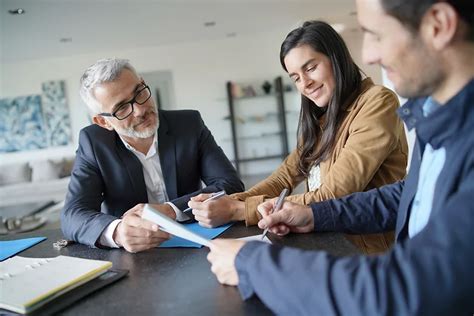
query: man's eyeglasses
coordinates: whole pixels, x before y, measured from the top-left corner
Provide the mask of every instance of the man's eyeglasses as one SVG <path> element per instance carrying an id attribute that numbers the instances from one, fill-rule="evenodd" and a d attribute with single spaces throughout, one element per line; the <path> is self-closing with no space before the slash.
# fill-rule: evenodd
<path id="1" fill-rule="evenodd" d="M 137 91 L 134 97 L 129 101 L 125 102 L 117 107 L 112 113 L 99 113 L 98 115 L 117 118 L 119 120 L 124 120 L 133 113 L 134 109 L 134 103 L 141 105 L 148 101 L 151 96 L 151 92 L 148 85 L 144 85 L 144 87 Z"/>

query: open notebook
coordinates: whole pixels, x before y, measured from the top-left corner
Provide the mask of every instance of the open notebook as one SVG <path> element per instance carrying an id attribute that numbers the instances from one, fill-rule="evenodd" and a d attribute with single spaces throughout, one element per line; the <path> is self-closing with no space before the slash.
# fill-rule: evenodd
<path id="1" fill-rule="evenodd" d="M 28 313 L 36 309 L 59 296 L 99 276 L 112 267 L 112 262 L 106 261 L 85 259 L 66 256 L 60 256 L 53 258 L 28 258 L 16 256 L 0 263 L 0 287 L 1 291 L 0 300 L 0 308 L 5 309 L 19 313 Z"/>

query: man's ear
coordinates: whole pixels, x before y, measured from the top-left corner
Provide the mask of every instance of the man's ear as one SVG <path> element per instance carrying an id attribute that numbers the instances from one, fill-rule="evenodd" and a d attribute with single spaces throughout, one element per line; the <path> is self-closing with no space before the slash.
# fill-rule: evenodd
<path id="1" fill-rule="evenodd" d="M 459 24 L 459 18 L 454 8 L 449 4 L 445 2 L 439 2 L 435 4 L 428 10 L 423 18 L 421 25 L 421 34 L 425 39 L 434 49 L 439 51 L 444 49 L 454 40 Z"/>
<path id="2" fill-rule="evenodd" d="M 108 120 L 103 117 L 104 116 L 98 115 L 94 115 L 92 118 L 92 122 L 97 125 L 101 126 L 101 127 L 111 131 L 115 130 L 114 129 L 108 121 Z"/>

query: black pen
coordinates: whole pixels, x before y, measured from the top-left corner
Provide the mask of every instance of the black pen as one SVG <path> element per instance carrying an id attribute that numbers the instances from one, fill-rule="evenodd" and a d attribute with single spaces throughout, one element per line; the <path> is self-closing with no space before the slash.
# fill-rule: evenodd
<path id="1" fill-rule="evenodd" d="M 273 212 L 278 212 L 281 208 L 284 201 L 284 199 L 288 193 L 288 189 L 284 188 L 286 189 L 283 189 L 279 196 L 277 201 L 272 209 L 272 212 L 268 215 L 275 213 Z M 263 232 L 261 240 L 263 240 L 265 237 L 269 229 L 269 227 L 267 227 Z"/>

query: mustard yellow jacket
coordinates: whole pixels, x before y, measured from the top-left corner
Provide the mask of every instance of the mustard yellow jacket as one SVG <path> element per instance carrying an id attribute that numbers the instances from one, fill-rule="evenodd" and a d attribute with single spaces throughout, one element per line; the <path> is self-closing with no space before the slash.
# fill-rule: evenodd
<path id="1" fill-rule="evenodd" d="M 368 190 L 377 187 L 395 182 L 404 178 L 406 171 L 408 148 L 403 124 L 397 115 L 396 111 L 399 106 L 397 96 L 390 90 L 382 86 L 375 85 L 370 78 L 365 78 L 362 83 L 361 93 L 351 105 L 347 108 L 345 117 L 338 130 L 336 143 L 330 158 L 320 163 L 320 171 L 321 185 L 316 191 L 308 191 L 307 179 L 298 170 L 299 153 L 296 149 L 287 157 L 277 170 L 264 180 L 245 192 L 233 194 L 232 197 L 245 202 L 245 219 L 246 225 L 255 225 L 261 217 L 257 210 L 257 206 L 267 198 L 272 198 L 278 196 L 284 187 L 293 191 L 299 183 L 306 180 L 306 192 L 302 194 L 291 195 L 285 200 L 307 205 L 311 203 L 344 196 L 351 193 Z M 353 235 L 348 238 L 367 253 L 376 253 L 387 249 L 393 241 L 393 234 Z"/>

